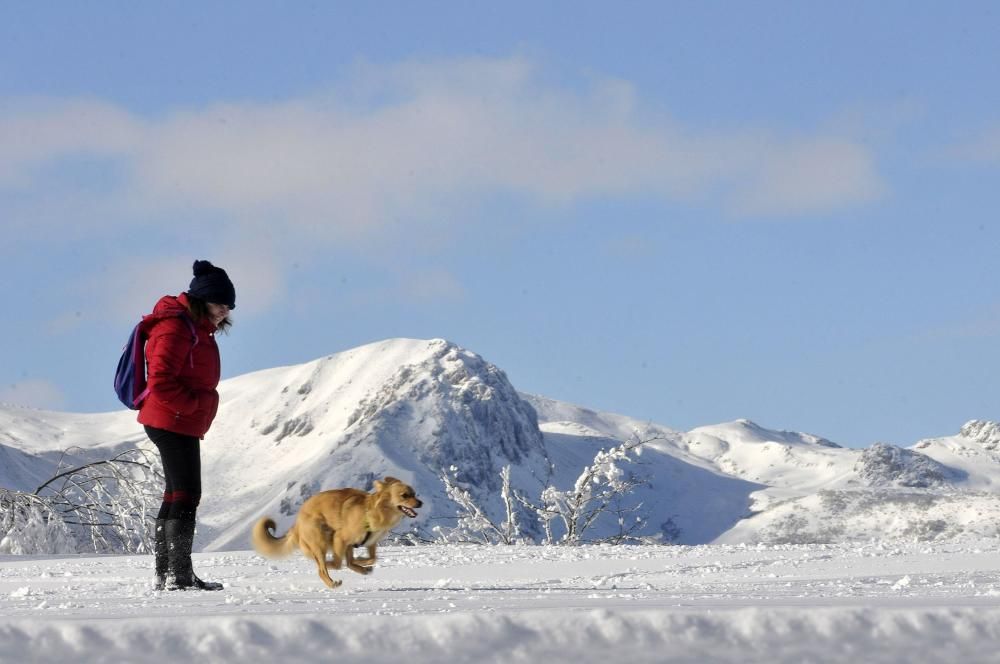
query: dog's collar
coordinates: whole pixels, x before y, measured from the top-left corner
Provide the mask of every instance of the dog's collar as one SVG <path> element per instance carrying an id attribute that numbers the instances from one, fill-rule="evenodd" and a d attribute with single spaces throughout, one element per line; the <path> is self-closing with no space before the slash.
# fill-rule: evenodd
<path id="1" fill-rule="evenodd" d="M 364 546 L 371 536 L 372 532 L 368 519 L 367 514 L 363 524 L 365 531 L 365 536 L 363 540 L 355 546 Z"/>

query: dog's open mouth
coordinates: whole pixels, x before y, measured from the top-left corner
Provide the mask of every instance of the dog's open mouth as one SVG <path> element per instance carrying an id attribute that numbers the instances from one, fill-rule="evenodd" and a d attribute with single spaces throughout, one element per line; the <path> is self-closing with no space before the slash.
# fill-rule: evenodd
<path id="1" fill-rule="evenodd" d="M 414 510 L 404 505 L 397 506 L 400 511 L 401 511 L 407 516 L 411 518 L 416 518 L 417 514 Z"/>

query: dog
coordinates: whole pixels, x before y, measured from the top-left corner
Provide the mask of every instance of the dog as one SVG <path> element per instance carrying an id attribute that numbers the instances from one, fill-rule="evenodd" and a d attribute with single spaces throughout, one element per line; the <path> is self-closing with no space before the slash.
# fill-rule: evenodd
<path id="1" fill-rule="evenodd" d="M 288 557 L 297 547 L 307 556 L 315 560 L 320 578 L 331 589 L 339 587 L 343 581 L 331 579 L 327 569 L 341 569 L 343 563 L 349 569 L 363 575 L 370 574 L 376 561 L 377 544 L 405 517 L 415 518 L 423 503 L 416 496 L 413 488 L 392 476 L 374 482 L 374 491 L 369 493 L 353 488 L 327 490 L 313 495 L 303 503 L 290 530 L 282 537 L 274 537 L 275 522 L 267 517 L 260 519 L 252 528 L 252 540 L 255 551 L 266 558 Z M 365 546 L 369 555 L 365 558 L 354 558 L 353 549 L 357 546 Z M 327 560 L 327 553 L 332 547 L 332 560 Z"/>

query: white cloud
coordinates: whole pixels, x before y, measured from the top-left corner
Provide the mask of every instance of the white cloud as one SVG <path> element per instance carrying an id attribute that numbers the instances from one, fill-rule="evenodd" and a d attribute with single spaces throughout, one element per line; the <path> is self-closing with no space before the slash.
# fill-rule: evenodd
<path id="1" fill-rule="evenodd" d="M 80 155 L 115 158 L 128 157 L 139 149 L 147 133 L 142 122 L 123 109 L 102 101 L 81 99 L 62 101 L 34 99 L 15 101 L 6 100 L 3 111 L 0 115 L 0 188 L 11 187 L 24 188 L 36 183 L 36 169 L 48 161 Z"/>
<path id="2" fill-rule="evenodd" d="M 237 301 L 234 317 L 258 314 L 267 310 L 285 294 L 284 268 L 275 256 L 264 253 L 253 247 L 231 248 L 221 251 L 193 247 L 191 254 L 182 256 L 142 257 L 131 256 L 99 267 L 87 277 L 75 285 L 76 290 L 90 302 L 90 309 L 117 322 L 138 322 L 141 316 L 150 312 L 159 298 L 165 295 L 176 295 L 186 290 L 192 278 L 192 264 L 195 259 L 206 259 L 225 269 L 236 287 Z M 48 331 L 58 334 L 69 331 L 79 322 L 80 312 L 66 312 L 49 322 Z"/>
<path id="3" fill-rule="evenodd" d="M 29 379 L 5 386 L 0 386 L 0 402 L 41 409 L 52 410 L 58 410 L 62 408 L 66 401 L 62 392 L 53 384 L 47 381 L 38 379 Z"/>
<path id="4" fill-rule="evenodd" d="M 845 140 L 820 137 L 781 145 L 770 145 L 760 153 L 758 170 L 735 200 L 737 210 L 748 215 L 805 215 L 832 210 L 847 204 L 865 203 L 880 196 L 884 189 L 876 172 L 872 155 L 865 147 Z"/>
<path id="5" fill-rule="evenodd" d="M 121 185 L 107 195 L 155 210 L 178 206 L 216 211 L 233 223 L 252 226 L 275 220 L 317 239 L 363 232 L 397 217 L 419 222 L 456 205 L 471 205 L 481 195 L 508 193 L 560 204 L 591 196 L 649 196 L 705 200 L 741 215 L 806 215 L 869 201 L 884 189 L 871 150 L 847 136 L 829 135 L 776 138 L 767 130 L 712 132 L 679 126 L 654 109 L 644 108 L 636 91 L 626 81 L 594 81 L 583 93 L 547 83 L 529 60 L 506 58 L 359 66 L 350 82 L 329 93 L 271 103 L 221 103 L 145 119 L 112 104 L 87 99 L 20 104 L 0 115 L 0 187 L 44 189 L 42 164 L 84 153 L 116 161 L 126 175 Z"/>
<path id="6" fill-rule="evenodd" d="M 111 263 L 98 266 L 88 277 L 74 286 L 82 294 L 87 294 L 93 308 L 112 320 L 138 322 L 141 316 L 149 312 L 162 295 L 175 295 L 186 290 L 191 278 L 192 257 L 185 256 L 153 257 L 130 256 Z"/>

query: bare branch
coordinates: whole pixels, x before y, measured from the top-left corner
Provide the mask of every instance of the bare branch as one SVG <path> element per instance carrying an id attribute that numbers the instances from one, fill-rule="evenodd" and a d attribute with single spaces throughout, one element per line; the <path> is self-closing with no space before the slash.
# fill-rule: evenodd
<path id="1" fill-rule="evenodd" d="M 45 553 L 89 550 L 98 553 L 125 552 L 143 552 L 152 550 L 151 527 L 159 501 L 159 487 L 163 485 L 158 455 L 143 449 L 126 450 L 109 459 L 84 463 L 69 468 L 72 448 L 64 451 L 57 464 L 56 473 L 31 494 L 0 491 L 0 550 L 25 553 Z"/>

